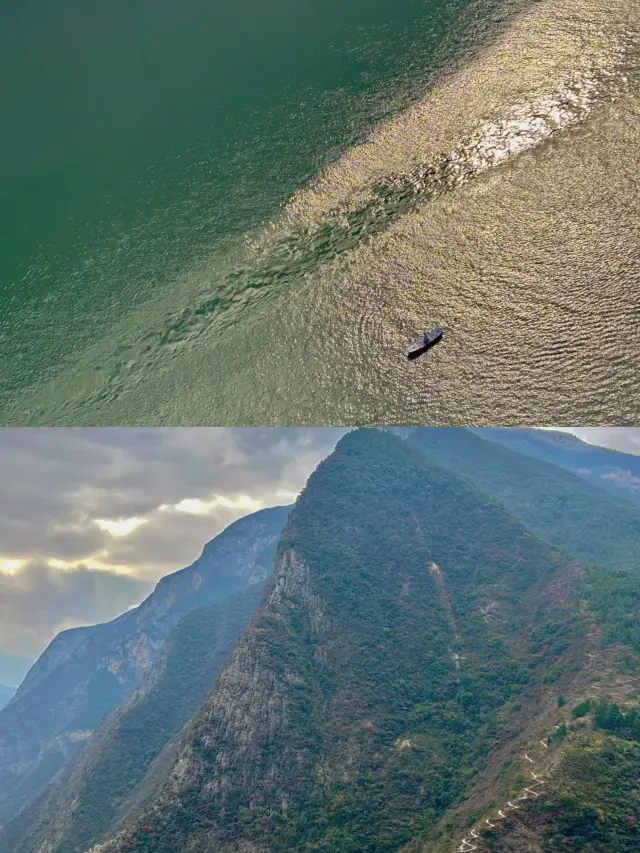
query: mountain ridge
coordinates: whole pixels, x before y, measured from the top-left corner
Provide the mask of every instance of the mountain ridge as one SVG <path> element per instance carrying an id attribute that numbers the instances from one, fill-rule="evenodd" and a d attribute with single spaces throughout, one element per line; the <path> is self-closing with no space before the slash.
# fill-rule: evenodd
<path id="1" fill-rule="evenodd" d="M 537 707 L 537 688 L 561 680 L 572 654 L 585 654 L 581 634 L 595 618 L 579 610 L 575 589 L 586 570 L 539 539 L 494 499 L 425 457 L 423 452 L 388 434 L 362 430 L 344 438 L 310 478 L 283 531 L 272 576 L 258 610 L 207 698 L 185 732 L 182 749 L 157 799 L 145 815 L 113 839 L 92 849 L 96 853 L 271 851 L 396 851 L 414 836 L 426 836 L 469 786 L 465 766 L 479 774 L 490 752 L 491 739 L 515 724 L 520 695 Z"/>
<path id="2" fill-rule="evenodd" d="M 515 451 L 564 468 L 575 473 L 607 490 L 610 494 L 624 498 L 636 504 L 640 503 L 640 455 L 588 443 L 571 433 L 553 430 L 482 427 L 471 429 L 475 434 Z"/>
<path id="3" fill-rule="evenodd" d="M 73 758 L 38 797 L 0 833 L 0 847 L 16 851 L 73 850 L 84 849 L 110 825 L 117 826 L 122 815 L 135 808 L 138 790 L 153 787 L 147 778 L 149 767 L 157 760 L 162 761 L 162 752 L 173 748 L 171 743 L 204 699 L 220 668 L 227 658 L 259 603 L 265 582 L 260 581 L 228 597 L 223 602 L 202 606 L 185 615 L 171 631 L 158 655 L 129 694 L 102 720 L 85 747 Z"/>
<path id="4" fill-rule="evenodd" d="M 544 539 L 580 560 L 623 570 L 640 577 L 640 508 L 630 501 L 577 474 L 551 463 L 514 450 L 482 436 L 482 431 L 474 430 L 431 427 L 408 429 L 406 440 L 460 476 L 467 478 L 486 493 L 491 495 Z M 589 526 L 584 524 L 584 518 L 590 518 Z"/>
<path id="5" fill-rule="evenodd" d="M 637 511 L 630 500 L 605 491 L 589 479 L 466 430 L 408 428 L 400 430 L 356 430 L 343 437 L 332 454 L 317 467 L 287 518 L 276 548 L 274 570 L 259 598 L 258 584 L 235 596 L 255 596 L 242 611 L 246 630 L 224 631 L 220 617 L 232 599 L 183 614 L 139 683 L 111 713 L 38 800 L 0 832 L 0 846 L 9 853 L 87 853 L 141 853 L 378 853 L 553 853 L 587 833 L 590 840 L 583 853 L 633 853 L 633 820 L 640 821 L 628 780 L 640 774 L 640 757 L 621 735 L 574 716 L 572 710 L 597 702 L 634 710 L 640 686 L 640 580 L 636 577 Z M 604 823 L 596 810 L 597 786 L 584 787 L 581 767 L 606 770 L 607 756 L 626 752 L 619 805 L 603 794 Z M 152 697 L 154 687 L 162 692 L 162 709 Z M 546 780 L 540 790 L 531 773 Z"/>
<path id="6" fill-rule="evenodd" d="M 50 780 L 80 748 L 103 717 L 125 697 L 151 663 L 171 629 L 190 609 L 220 600 L 246 586 L 268 577 L 280 531 L 289 511 L 289 507 L 273 507 L 238 519 L 204 547 L 201 557 L 184 570 L 161 580 L 153 591 L 138 607 L 126 612 L 110 622 L 66 631 L 56 637 L 31 669 L 16 694 L 0 713 L 0 824 L 10 818 Z"/>

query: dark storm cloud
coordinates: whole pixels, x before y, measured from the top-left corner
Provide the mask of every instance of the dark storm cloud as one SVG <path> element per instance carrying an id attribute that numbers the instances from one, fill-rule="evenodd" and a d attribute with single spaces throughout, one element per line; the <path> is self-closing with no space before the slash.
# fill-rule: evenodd
<path id="1" fill-rule="evenodd" d="M 150 585 L 163 575 L 189 564 L 198 557 L 204 544 L 235 519 L 262 506 L 290 503 L 320 460 L 329 453 L 345 429 L 5 429 L 0 432 L 0 560 L 26 561 L 14 574 L 0 573 L 0 650 L 36 655 L 55 633 L 64 627 L 109 619 L 143 598 Z M 97 523 L 136 518 L 145 520 L 127 536 L 114 536 Z M 200 501 L 207 514 L 179 511 Z M 118 567 L 132 570 L 132 577 L 109 570 Z"/>

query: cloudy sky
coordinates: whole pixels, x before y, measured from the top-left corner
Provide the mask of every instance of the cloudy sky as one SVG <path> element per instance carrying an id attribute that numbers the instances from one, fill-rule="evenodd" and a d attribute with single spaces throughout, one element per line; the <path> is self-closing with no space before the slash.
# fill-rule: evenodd
<path id="1" fill-rule="evenodd" d="M 628 453 L 640 455 L 640 428 L 610 427 L 612 428 L 582 428 L 569 428 L 563 431 L 571 432 L 584 441 L 593 444 L 608 447 Z"/>
<path id="2" fill-rule="evenodd" d="M 292 502 L 317 464 L 330 452 L 345 429 L 54 429 L 7 429 L 0 429 L 0 651 L 36 657 L 56 633 L 65 628 L 107 620 L 141 601 L 161 576 L 189 564 L 198 557 L 204 544 L 236 518 L 263 507 Z M 640 454 L 640 430 L 574 429 L 575 434 L 588 441 Z"/>
<path id="3" fill-rule="evenodd" d="M 60 629 L 110 619 L 142 599 L 161 576 L 187 565 L 200 555 L 204 543 L 237 518 L 262 507 L 291 503 L 318 462 L 332 450 L 344 429 L 5 429 L 0 430 L 0 651 L 35 657 Z"/>

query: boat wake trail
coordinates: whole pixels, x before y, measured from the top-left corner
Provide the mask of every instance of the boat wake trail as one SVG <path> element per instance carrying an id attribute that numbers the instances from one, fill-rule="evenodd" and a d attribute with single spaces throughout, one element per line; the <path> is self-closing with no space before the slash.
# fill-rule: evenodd
<path id="1" fill-rule="evenodd" d="M 370 196 L 367 203 L 355 209 L 330 212 L 320 223 L 286 230 L 288 217 L 266 229 L 257 240 L 246 242 L 247 254 L 246 263 L 230 270 L 213 284 L 211 297 L 186 310 L 161 332 L 145 335 L 141 357 L 132 359 L 129 351 L 113 368 L 101 399 L 115 399 L 136 374 L 146 372 L 156 361 L 193 342 L 206 332 L 220 332 L 258 299 L 264 299 L 280 292 L 282 288 L 315 273 L 319 267 L 345 255 L 387 229 L 398 219 L 422 205 L 433 202 L 480 177 L 491 170 L 509 163 L 520 155 L 554 139 L 571 128 L 584 122 L 600 104 L 608 103 L 625 93 L 628 82 L 626 75 L 619 69 L 569 73 L 561 88 L 530 101 L 513 105 L 504 117 L 480 123 L 474 133 L 462 144 L 442 154 L 431 162 L 417 165 L 409 170 L 390 174 L 374 180 L 364 192 Z"/>

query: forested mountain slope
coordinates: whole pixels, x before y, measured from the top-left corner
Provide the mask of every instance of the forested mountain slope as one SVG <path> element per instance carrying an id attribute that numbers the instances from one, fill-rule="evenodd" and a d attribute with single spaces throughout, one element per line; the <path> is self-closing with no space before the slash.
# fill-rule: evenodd
<path id="1" fill-rule="evenodd" d="M 549 740 L 551 754 L 546 760 L 553 763 L 543 785 L 538 786 L 538 796 L 529 798 L 509 814 L 506 820 L 483 833 L 483 847 L 495 853 L 509 853 L 528 848 L 543 853 L 565 849 L 581 850 L 585 853 L 635 853 L 640 847 L 638 785 L 640 770 L 640 731 L 638 711 L 634 708 L 620 710 L 616 704 L 602 700 L 594 704 L 588 719 L 571 720 Z M 582 712 L 586 703 L 581 703 L 575 710 Z"/>
<path id="2" fill-rule="evenodd" d="M 623 498 L 609 493 L 596 484 L 553 464 L 521 454 L 488 440 L 469 430 L 450 428 L 419 428 L 408 431 L 407 441 L 453 471 L 470 479 L 483 490 L 495 497 L 543 538 L 580 560 L 626 571 L 640 578 L 640 508 Z"/>
<path id="3" fill-rule="evenodd" d="M 517 782 L 516 758 L 531 737 L 546 737 L 562 701 L 581 701 L 587 692 L 638 689 L 634 626 L 629 622 L 624 648 L 606 633 L 638 590 L 636 582 L 622 575 L 587 569 L 556 551 L 475 486 L 438 465 L 411 443 L 377 430 L 359 430 L 346 436 L 314 473 L 290 515 L 259 610 L 182 738 L 175 762 L 160 793 L 144 816 L 94 853 L 279 853 L 294 850 L 304 853 L 387 853 L 455 842 L 457 827 L 476 818 L 462 807 L 468 803 L 480 813 Z"/>
<path id="4" fill-rule="evenodd" d="M 491 440 L 518 452 L 543 460 L 577 473 L 614 494 L 640 505 L 640 456 L 586 443 L 572 434 L 550 430 L 530 429 L 480 428 L 473 431 L 483 438 Z"/>
<path id="5" fill-rule="evenodd" d="M 238 520 L 205 546 L 201 557 L 189 567 L 161 579 L 152 593 L 140 605 L 108 623 L 66 631 L 57 636 L 31 669 L 14 697 L 0 712 L 0 824 L 11 818 L 20 808 L 40 791 L 79 749 L 102 719 L 128 694 L 154 659 L 169 632 L 187 612 L 201 606 L 220 601 L 230 594 L 265 579 L 270 572 L 277 542 L 288 513 L 288 507 L 278 507 L 258 512 Z"/>
<path id="6" fill-rule="evenodd" d="M 640 804 L 638 800 L 638 780 L 640 773 L 640 708 L 637 704 L 637 686 L 624 679 L 618 684 L 608 683 L 609 690 L 619 694 L 627 692 L 625 704 L 619 705 L 610 698 L 593 698 L 582 701 L 571 710 L 560 696 L 554 716 L 558 720 L 548 735 L 536 741 L 532 731 L 528 732 L 529 742 L 514 759 L 505 761 L 502 779 L 494 780 L 492 805 L 474 813 L 468 803 L 479 804 L 473 796 L 461 807 L 467 814 L 466 828 L 458 827 L 455 833 L 444 831 L 439 842 L 414 840 L 402 849 L 402 853 L 442 853 L 453 850 L 463 853 L 552 853 L 563 850 L 585 853 L 635 853 L 639 848 Z M 453 822 L 450 814 L 447 820 L 449 830 Z"/>

